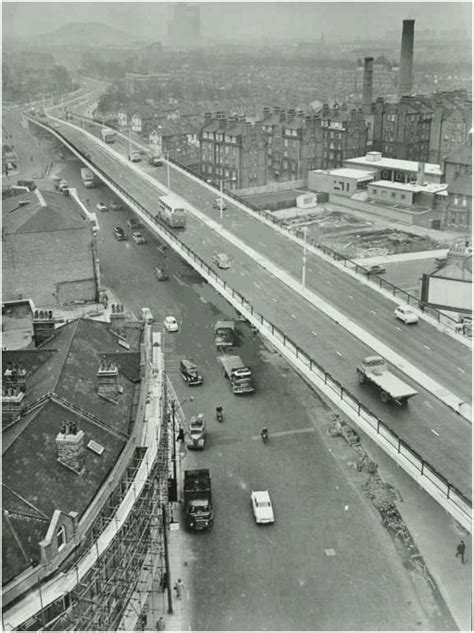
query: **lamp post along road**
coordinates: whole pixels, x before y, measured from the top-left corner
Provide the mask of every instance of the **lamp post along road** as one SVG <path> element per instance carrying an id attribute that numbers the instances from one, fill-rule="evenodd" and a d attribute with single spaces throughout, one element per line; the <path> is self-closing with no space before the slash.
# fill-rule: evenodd
<path id="1" fill-rule="evenodd" d="M 220 179 L 220 196 L 219 200 L 220 204 L 219 203 L 220 215 L 220 219 L 222 222 L 223 218 L 223 183 L 226 182 L 230 181 L 231 182 L 235 182 L 236 178 L 234 177 L 230 177 L 228 178 Z"/>
<path id="2" fill-rule="evenodd" d="M 303 230 L 304 232 L 303 254 L 302 267 L 302 286 L 305 287 L 306 269 L 306 247 L 307 241 L 306 243 L 307 237 L 307 226 L 305 226 Z"/>

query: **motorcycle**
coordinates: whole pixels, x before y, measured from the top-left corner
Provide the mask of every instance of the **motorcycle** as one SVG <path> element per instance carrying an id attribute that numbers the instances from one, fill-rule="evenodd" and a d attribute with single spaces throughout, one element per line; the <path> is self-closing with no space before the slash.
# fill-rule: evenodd
<path id="1" fill-rule="evenodd" d="M 261 437 L 263 442 L 266 443 L 268 439 L 268 430 L 265 428 L 263 428 L 260 433 Z"/>
<path id="2" fill-rule="evenodd" d="M 222 407 L 217 407 L 216 410 L 216 417 L 217 421 L 222 423 L 223 421 L 223 414 Z"/>

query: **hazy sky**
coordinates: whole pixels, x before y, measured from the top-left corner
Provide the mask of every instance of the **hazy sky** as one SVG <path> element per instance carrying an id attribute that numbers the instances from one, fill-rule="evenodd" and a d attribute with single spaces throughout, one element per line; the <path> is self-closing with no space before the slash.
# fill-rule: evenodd
<path id="1" fill-rule="evenodd" d="M 207 38 L 266 38 L 288 36 L 297 39 L 318 39 L 323 31 L 327 38 L 348 38 L 379 39 L 386 32 L 401 29 L 401 21 L 405 18 L 415 18 L 416 30 L 433 29 L 437 31 L 455 28 L 471 29 L 472 21 L 471 2 L 282 2 L 198 2 L 201 12 L 201 32 Z M 12 36 L 51 31 L 69 22 L 103 22 L 137 37 L 160 39 L 166 32 L 171 3 L 154 2 L 13 2 L 2 0 L 3 34 Z"/>

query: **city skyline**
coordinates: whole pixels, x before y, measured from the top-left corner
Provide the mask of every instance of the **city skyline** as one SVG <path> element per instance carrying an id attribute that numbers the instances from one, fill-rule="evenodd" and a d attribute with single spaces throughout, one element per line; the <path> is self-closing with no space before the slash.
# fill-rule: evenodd
<path id="1" fill-rule="evenodd" d="M 334 40 L 342 39 L 363 40 L 382 38 L 389 34 L 394 35 L 403 19 L 411 18 L 416 20 L 417 32 L 432 31 L 436 34 L 452 30 L 459 30 L 471 38 L 472 6 L 467 2 L 420 2 L 416 3 L 390 2 L 305 2 L 294 3 L 280 2 L 214 2 L 208 3 L 192 2 L 200 8 L 202 36 L 206 40 L 266 40 L 287 38 L 317 40 L 322 37 Z M 118 2 L 99 3 L 79 2 L 36 3 L 28 2 L 5 2 L 2 8 L 4 38 L 22 38 L 53 31 L 73 22 L 99 22 L 130 34 L 130 39 L 142 39 L 153 40 L 165 38 L 173 6 L 178 3 Z"/>

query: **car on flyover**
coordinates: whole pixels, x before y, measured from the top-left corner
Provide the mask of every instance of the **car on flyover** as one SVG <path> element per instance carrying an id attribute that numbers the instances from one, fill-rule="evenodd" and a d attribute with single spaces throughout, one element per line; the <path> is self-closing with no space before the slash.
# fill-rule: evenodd
<path id="1" fill-rule="evenodd" d="M 274 513 L 272 504 L 268 490 L 262 491 L 251 491 L 251 504 L 256 524 L 267 524 L 274 523 Z"/>
<path id="2" fill-rule="evenodd" d="M 418 315 L 410 306 L 406 305 L 396 306 L 396 308 L 394 311 L 394 316 L 398 319 L 406 324 L 414 324 L 418 323 L 419 319 Z"/>
<path id="3" fill-rule="evenodd" d="M 214 263 L 218 268 L 223 269 L 229 269 L 231 263 L 230 259 L 228 255 L 224 253 L 214 253 L 213 257 L 212 258 L 212 263 Z"/>
<path id="4" fill-rule="evenodd" d="M 155 267 L 154 271 L 156 279 L 160 281 L 164 281 L 169 279 L 169 276 L 165 268 L 159 267 Z"/>
<path id="5" fill-rule="evenodd" d="M 165 327 L 168 332 L 178 332 L 179 330 L 179 325 L 175 317 L 173 316 L 167 316 L 164 320 L 164 325 Z"/>
<path id="6" fill-rule="evenodd" d="M 369 275 L 376 274 L 384 274 L 386 271 L 385 267 L 379 264 L 375 264 L 370 266 L 367 270 L 367 271 Z"/>
<path id="7" fill-rule="evenodd" d="M 98 202 L 96 206 L 97 210 L 104 212 L 108 211 L 108 207 L 105 203 L 101 202 Z"/>
<path id="8" fill-rule="evenodd" d="M 129 155 L 129 160 L 132 162 L 140 162 L 141 160 L 141 156 L 139 151 L 132 151 Z"/>
<path id="9" fill-rule="evenodd" d="M 121 202 L 113 201 L 115 200 L 110 200 L 109 204 L 110 208 L 111 209 L 115 211 L 118 210 L 122 209 L 122 205 Z"/>
<path id="10" fill-rule="evenodd" d="M 145 244 L 146 242 L 146 240 L 143 234 L 139 231 L 133 231 L 132 233 L 132 237 L 134 241 L 138 244 Z"/>
<path id="11" fill-rule="evenodd" d="M 219 210 L 222 208 L 222 210 L 226 210 L 227 209 L 227 205 L 225 200 L 220 198 L 221 197 L 218 197 L 214 199 L 212 203 L 213 208 Z M 221 204 L 222 202 L 222 206 L 221 208 Z"/>
<path id="12" fill-rule="evenodd" d="M 142 307 L 141 310 L 141 319 L 147 323 L 151 323 L 155 320 L 151 311 L 148 307 Z"/>
<path id="13" fill-rule="evenodd" d="M 141 224 L 140 221 L 135 218 L 129 218 L 126 223 L 129 227 L 130 229 L 135 230 L 141 228 Z"/>

